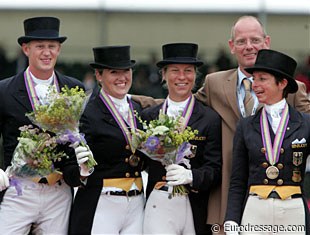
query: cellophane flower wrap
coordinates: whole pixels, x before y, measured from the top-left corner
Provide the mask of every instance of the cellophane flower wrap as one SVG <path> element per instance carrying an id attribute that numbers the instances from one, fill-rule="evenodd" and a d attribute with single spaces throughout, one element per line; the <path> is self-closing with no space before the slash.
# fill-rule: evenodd
<path id="1" fill-rule="evenodd" d="M 28 118 L 36 125 L 45 130 L 55 133 L 57 143 L 62 144 L 70 143 L 71 147 L 76 147 L 77 145 L 81 145 L 87 147 L 87 144 L 82 133 L 79 132 L 79 121 L 89 99 L 91 95 L 91 91 L 86 92 L 81 88 L 77 87 L 69 89 L 67 86 L 61 88 L 61 92 L 57 92 L 54 86 L 50 86 L 49 92 L 45 99 L 47 104 L 36 106 L 35 111 L 27 114 Z M 98 164 L 93 157 L 89 154 L 89 159 L 85 164 L 89 169 Z"/>
<path id="2" fill-rule="evenodd" d="M 147 156 L 153 160 L 161 162 L 165 166 L 172 164 L 184 164 L 190 169 L 189 157 L 193 155 L 189 141 L 195 138 L 198 133 L 198 130 L 192 130 L 191 127 L 185 125 L 183 116 L 179 116 L 175 118 L 169 116 L 160 111 L 158 118 L 159 119 L 151 120 L 148 124 L 139 117 L 138 118 L 143 124 L 143 130 L 137 130 L 133 135 L 133 140 L 134 147 L 142 152 Z M 173 186 L 173 196 L 178 195 L 185 195 L 189 192 L 183 185 Z"/>
<path id="3" fill-rule="evenodd" d="M 10 165 L 6 171 L 13 182 L 14 180 L 14 176 L 21 177 L 43 177 L 58 170 L 54 167 L 54 162 L 59 161 L 64 157 L 68 157 L 64 152 L 60 152 L 56 150 L 57 142 L 56 137 L 50 135 L 50 134 L 32 126 L 33 125 L 26 125 L 18 129 L 22 132 L 18 138 L 19 143 L 18 144 L 14 151 L 12 160 Z"/>

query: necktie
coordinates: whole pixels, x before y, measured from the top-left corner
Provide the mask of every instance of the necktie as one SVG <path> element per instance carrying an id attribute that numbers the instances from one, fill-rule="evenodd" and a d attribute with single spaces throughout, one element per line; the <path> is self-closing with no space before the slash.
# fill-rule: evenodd
<path id="1" fill-rule="evenodd" d="M 247 79 L 243 79 L 243 84 L 245 89 L 245 93 L 244 104 L 246 116 L 250 116 L 252 113 L 253 108 L 254 104 L 254 100 L 252 95 L 251 92 L 251 82 Z"/>

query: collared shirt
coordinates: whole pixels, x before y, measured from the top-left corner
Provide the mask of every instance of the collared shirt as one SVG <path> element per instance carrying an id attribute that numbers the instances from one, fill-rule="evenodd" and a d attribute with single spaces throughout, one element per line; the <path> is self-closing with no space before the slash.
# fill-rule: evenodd
<path id="1" fill-rule="evenodd" d="M 281 120 L 281 116 L 286 104 L 286 100 L 283 98 L 282 100 L 276 103 L 271 105 L 266 105 L 265 103 L 264 107 L 267 113 L 268 120 L 270 124 L 272 127 L 274 133 L 276 133 L 277 130 L 280 122 Z"/>
<path id="2" fill-rule="evenodd" d="M 239 67 L 238 68 L 238 72 L 237 91 L 237 99 L 238 105 L 240 112 L 243 117 L 246 117 L 244 103 L 245 94 L 245 90 L 244 86 L 242 82 L 244 78 L 246 78 L 252 82 L 253 82 L 253 78 L 251 77 L 247 78 L 247 76 L 241 71 Z M 251 94 L 252 94 L 254 100 L 254 104 L 252 112 L 252 116 L 255 113 L 258 106 L 259 102 L 253 90 L 251 90 Z"/>
<path id="3" fill-rule="evenodd" d="M 39 100 L 42 105 L 43 103 L 43 105 L 48 103 L 47 99 L 46 99 L 50 85 L 53 84 L 54 74 L 53 72 L 52 76 L 49 79 L 45 80 L 39 79 L 37 78 L 30 72 L 32 78 L 35 85 L 35 91 Z"/>
<path id="4" fill-rule="evenodd" d="M 190 98 L 189 96 L 185 101 L 177 102 L 171 100 L 168 95 L 167 102 L 168 106 L 167 111 L 167 115 L 170 117 L 174 117 L 181 116 Z"/>
<path id="5" fill-rule="evenodd" d="M 111 96 L 109 94 L 109 96 L 111 99 L 113 103 L 117 109 L 120 113 L 123 118 L 124 116 L 124 120 L 128 123 L 129 108 L 129 104 L 127 100 L 127 96 L 125 95 L 123 99 L 119 99 Z"/>

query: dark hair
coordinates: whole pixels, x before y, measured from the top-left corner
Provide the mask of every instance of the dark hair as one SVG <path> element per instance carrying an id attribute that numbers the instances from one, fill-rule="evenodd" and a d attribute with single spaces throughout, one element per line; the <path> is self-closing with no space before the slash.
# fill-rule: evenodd
<path id="1" fill-rule="evenodd" d="M 284 77 L 278 75 L 274 75 L 275 79 L 277 85 L 285 79 Z M 289 94 L 288 89 L 289 89 L 288 86 L 286 86 L 283 91 L 283 95 L 282 96 L 283 98 L 287 98 L 288 94 Z"/>

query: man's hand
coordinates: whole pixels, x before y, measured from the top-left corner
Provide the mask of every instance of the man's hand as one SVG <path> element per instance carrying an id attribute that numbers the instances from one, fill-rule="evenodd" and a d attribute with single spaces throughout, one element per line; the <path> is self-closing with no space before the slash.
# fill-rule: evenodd
<path id="1" fill-rule="evenodd" d="M 1 168 L 0 170 L 0 191 L 2 191 L 6 189 L 10 185 L 8 176 L 7 175 Z"/>
<path id="2" fill-rule="evenodd" d="M 167 172 L 166 175 L 167 184 L 170 186 L 183 185 L 184 185 L 192 183 L 193 180 L 192 171 L 187 169 L 182 166 L 176 164 L 172 164 L 166 167 Z"/>

